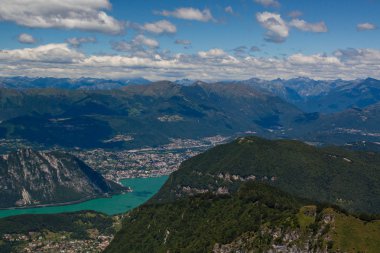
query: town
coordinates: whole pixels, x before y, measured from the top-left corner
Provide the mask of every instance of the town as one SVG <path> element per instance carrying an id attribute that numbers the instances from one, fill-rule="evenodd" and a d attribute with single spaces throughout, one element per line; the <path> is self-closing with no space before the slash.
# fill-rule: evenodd
<path id="1" fill-rule="evenodd" d="M 116 181 L 125 178 L 148 177 L 157 177 L 170 174 L 174 171 L 178 169 L 181 162 L 219 144 L 226 142 L 229 137 L 219 136 L 208 137 L 199 140 L 187 139 L 171 139 L 171 143 L 155 148 L 146 148 L 130 150 L 107 150 L 103 149 L 81 150 L 72 150 L 69 152 L 82 160 L 88 165 L 102 174 L 105 178 Z"/>

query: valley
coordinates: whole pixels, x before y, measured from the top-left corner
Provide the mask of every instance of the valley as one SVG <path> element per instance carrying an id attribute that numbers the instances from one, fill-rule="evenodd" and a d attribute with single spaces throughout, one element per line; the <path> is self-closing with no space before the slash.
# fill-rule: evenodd
<path id="1" fill-rule="evenodd" d="M 0 0 L 0 253 L 380 253 L 380 2 L 369 0 L 332 1 L 256 0 L 138 0 Z"/>
<path id="2" fill-rule="evenodd" d="M 359 227 L 372 245 L 365 243 L 359 247 L 374 249 L 377 235 L 369 230 L 377 231 L 380 206 L 378 199 L 379 161 L 377 145 L 380 141 L 378 130 L 378 100 L 359 106 L 358 99 L 344 101 L 349 108 L 337 107 L 333 110 L 322 108 L 310 113 L 315 96 L 321 96 L 317 103 L 330 93 L 351 85 L 362 86 L 371 81 L 339 82 L 334 86 L 331 82 L 314 81 L 315 91 L 296 90 L 305 99 L 300 103 L 255 84 L 252 80 L 240 83 L 188 83 L 184 86 L 174 82 L 165 81 L 139 85 L 123 85 L 115 89 L 54 88 L 49 90 L 32 88 L 2 89 L 0 133 L 0 153 L 5 161 L 16 152 L 29 152 L 16 167 L 32 163 L 32 170 L 42 170 L 36 174 L 45 177 L 46 169 L 51 167 L 52 159 L 39 159 L 51 153 L 77 160 L 112 185 L 124 186 L 126 190 L 109 193 L 96 193 L 70 200 L 66 197 L 76 195 L 66 191 L 65 198 L 49 190 L 52 200 L 39 200 L 36 196 L 47 195 L 33 192 L 26 181 L 19 197 L 4 197 L 4 200 L 23 201 L 23 208 L 0 210 L 0 225 L 8 219 L 30 215 L 44 219 L 53 215 L 53 221 L 62 213 L 75 216 L 87 210 L 99 212 L 113 219 L 123 215 L 123 225 L 118 225 L 119 232 L 92 234 L 90 227 L 86 238 L 77 238 L 67 229 L 45 233 L 46 228 L 39 228 L 36 235 L 30 231 L 9 231 L 1 236 L 4 247 L 27 247 L 32 252 L 37 249 L 48 252 L 60 248 L 72 250 L 76 247 L 92 248 L 94 252 L 125 252 L 165 252 L 169 250 L 184 252 L 234 252 L 238 250 L 268 251 L 332 251 L 345 248 L 349 240 L 362 241 L 361 237 L 348 238 L 344 232 L 347 226 Z M 255 82 L 273 88 L 282 83 L 289 92 L 289 87 L 298 88 L 293 82 L 312 82 L 309 80 L 296 79 L 287 81 Z M 147 240 L 145 247 L 136 242 L 136 235 Z M 152 228 L 142 235 L 141 226 Z M 153 217 L 158 221 L 153 225 L 147 217 Z M 182 238 L 193 238 L 192 243 Z M 220 209 L 229 210 L 221 215 Z M 326 91 L 323 87 L 336 87 Z M 203 224 L 207 224 L 213 229 L 209 230 Z M 71 220 L 64 223 L 70 227 Z M 231 217 L 240 217 L 236 222 Z"/>

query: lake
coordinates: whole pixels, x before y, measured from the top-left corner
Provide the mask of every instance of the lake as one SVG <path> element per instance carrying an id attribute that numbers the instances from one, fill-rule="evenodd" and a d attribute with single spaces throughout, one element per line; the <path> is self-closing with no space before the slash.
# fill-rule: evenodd
<path id="1" fill-rule="evenodd" d="M 163 177 L 145 178 L 141 178 L 125 179 L 121 180 L 121 183 L 132 188 L 133 192 L 113 196 L 110 198 L 99 198 L 75 204 L 62 206 L 56 206 L 20 209 L 4 210 L 0 210 L 0 218 L 16 215 L 25 214 L 46 214 L 78 211 L 83 210 L 92 210 L 105 213 L 111 215 L 122 213 L 134 208 L 144 203 L 156 193 L 167 180 L 169 176 L 161 176 Z"/>

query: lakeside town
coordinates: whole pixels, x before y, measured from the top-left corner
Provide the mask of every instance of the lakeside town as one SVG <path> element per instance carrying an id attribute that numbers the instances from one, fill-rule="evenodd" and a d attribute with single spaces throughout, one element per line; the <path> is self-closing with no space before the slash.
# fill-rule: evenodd
<path id="1" fill-rule="evenodd" d="M 171 143 L 155 148 L 150 147 L 130 150 L 107 150 L 103 149 L 81 150 L 73 150 L 69 152 L 82 160 L 91 167 L 103 174 L 105 178 L 115 181 L 125 178 L 148 177 L 156 177 L 168 175 L 177 170 L 182 162 L 187 159 L 197 155 L 206 150 L 215 146 L 226 142 L 230 138 L 218 135 L 216 136 L 203 138 L 198 140 L 190 139 L 171 139 Z"/>
<path id="2" fill-rule="evenodd" d="M 146 147 L 138 149 L 105 149 L 101 148 L 89 149 L 68 149 L 60 147 L 54 147 L 47 149 L 43 146 L 35 143 L 31 143 L 23 139 L 0 139 L 0 154 L 5 154 L 14 150 L 26 148 L 30 148 L 47 152 L 55 150 L 67 152 L 83 160 L 86 164 L 102 174 L 106 178 L 115 181 L 126 178 L 151 177 L 158 177 L 168 175 L 177 170 L 182 162 L 207 150 L 220 144 L 226 143 L 231 138 L 226 136 L 218 135 L 199 139 L 170 139 L 170 143 L 157 147 Z M 132 140 L 127 136 L 119 135 L 110 140 L 106 140 L 110 142 L 115 140 L 120 141 L 128 141 Z"/>

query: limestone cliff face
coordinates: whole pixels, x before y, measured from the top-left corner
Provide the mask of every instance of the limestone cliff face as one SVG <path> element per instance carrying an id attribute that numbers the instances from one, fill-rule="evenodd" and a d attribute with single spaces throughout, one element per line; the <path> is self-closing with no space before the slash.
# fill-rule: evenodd
<path id="1" fill-rule="evenodd" d="M 39 152 L 28 149 L 22 149 L 6 155 L 0 156 L 0 208 L 23 206 L 31 206 L 35 205 L 61 203 L 80 200 L 97 196 L 116 192 L 122 190 L 122 187 L 106 180 L 98 173 L 74 156 L 58 152 Z"/>

